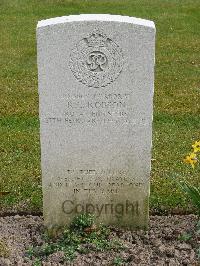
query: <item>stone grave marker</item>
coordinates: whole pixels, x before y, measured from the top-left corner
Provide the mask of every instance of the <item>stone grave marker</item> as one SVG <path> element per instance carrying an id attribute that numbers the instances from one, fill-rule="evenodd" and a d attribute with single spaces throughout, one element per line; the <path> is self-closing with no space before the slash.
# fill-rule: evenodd
<path id="1" fill-rule="evenodd" d="M 150 189 L 150 173 L 151 159 L 154 71 L 155 28 L 154 22 L 131 17 L 115 15 L 99 15 L 73 15 L 39 21 L 37 28 L 37 47 L 39 90 L 40 133 L 41 145 L 41 157 L 44 217 L 46 226 L 51 227 L 57 225 L 69 224 L 74 216 L 84 212 L 94 213 L 98 222 L 108 224 L 128 227 L 132 229 L 137 228 L 146 228 L 148 224 L 148 205 Z"/>

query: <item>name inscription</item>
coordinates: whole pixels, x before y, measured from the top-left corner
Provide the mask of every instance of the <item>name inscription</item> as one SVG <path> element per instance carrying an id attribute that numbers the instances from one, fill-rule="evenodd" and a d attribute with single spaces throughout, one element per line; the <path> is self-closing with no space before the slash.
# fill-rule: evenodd
<path id="1" fill-rule="evenodd" d="M 139 126 L 146 123 L 146 119 L 141 117 L 137 119 L 132 117 L 130 113 L 133 107 L 130 103 L 131 94 L 127 92 L 123 93 L 101 93 L 83 94 L 77 93 L 64 95 L 62 102 L 63 109 L 59 116 L 55 110 L 56 115 L 43 115 L 41 119 L 43 123 L 51 125 L 56 125 L 63 124 L 69 127 L 80 125 L 87 125 L 87 124 L 91 126 L 107 124 L 128 125 L 130 124 Z"/>

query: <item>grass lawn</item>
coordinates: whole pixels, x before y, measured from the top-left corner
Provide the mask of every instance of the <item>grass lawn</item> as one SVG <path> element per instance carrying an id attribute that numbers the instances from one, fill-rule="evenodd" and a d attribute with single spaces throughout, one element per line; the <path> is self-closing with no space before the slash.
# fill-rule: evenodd
<path id="1" fill-rule="evenodd" d="M 178 190 L 168 177 L 175 172 L 187 178 L 197 185 L 200 181 L 200 169 L 192 169 L 182 163 L 182 158 L 189 153 L 192 142 L 200 138 L 200 46 L 200 18 L 199 0 L 112 0 L 108 1 L 100 0 L 0 0 L 0 29 L 1 33 L 0 40 L 0 118 L 0 191 L 10 191 L 9 195 L 0 198 L 2 208 L 7 209 L 14 206 L 21 210 L 42 210 L 39 131 L 37 81 L 36 49 L 35 28 L 38 20 L 64 15 L 86 13 L 107 13 L 133 16 L 154 20 L 157 29 L 156 52 L 156 69 L 155 82 L 152 173 L 151 180 L 151 208 L 160 211 L 172 209 L 176 207 L 186 210 L 191 209 L 187 198 Z"/>

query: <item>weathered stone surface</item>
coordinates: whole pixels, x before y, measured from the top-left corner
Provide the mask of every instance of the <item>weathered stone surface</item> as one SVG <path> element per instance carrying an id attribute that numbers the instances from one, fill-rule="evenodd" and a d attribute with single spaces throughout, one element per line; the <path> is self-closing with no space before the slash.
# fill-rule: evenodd
<path id="1" fill-rule="evenodd" d="M 69 224 L 74 215 L 84 211 L 95 213 L 98 221 L 108 224 L 132 227 L 146 227 L 148 222 L 148 207 L 152 130 L 152 121 L 154 70 L 154 57 L 155 27 L 153 22 L 129 17 L 106 15 L 78 15 L 45 20 L 38 23 L 37 32 L 40 115 L 41 149 L 41 156 L 44 203 L 44 217 L 46 226 Z"/>

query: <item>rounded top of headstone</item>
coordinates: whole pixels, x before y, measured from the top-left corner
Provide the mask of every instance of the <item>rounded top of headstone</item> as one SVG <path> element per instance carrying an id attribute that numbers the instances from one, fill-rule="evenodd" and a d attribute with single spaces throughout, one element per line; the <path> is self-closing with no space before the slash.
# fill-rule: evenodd
<path id="1" fill-rule="evenodd" d="M 91 21 L 106 21 L 115 22 L 128 23 L 138 25 L 155 29 L 155 25 L 153 21 L 133 17 L 117 15 L 103 14 L 82 14 L 80 15 L 75 15 L 65 16 L 53 18 L 48 19 L 39 21 L 37 25 L 37 28 L 59 24 L 71 22 Z"/>

